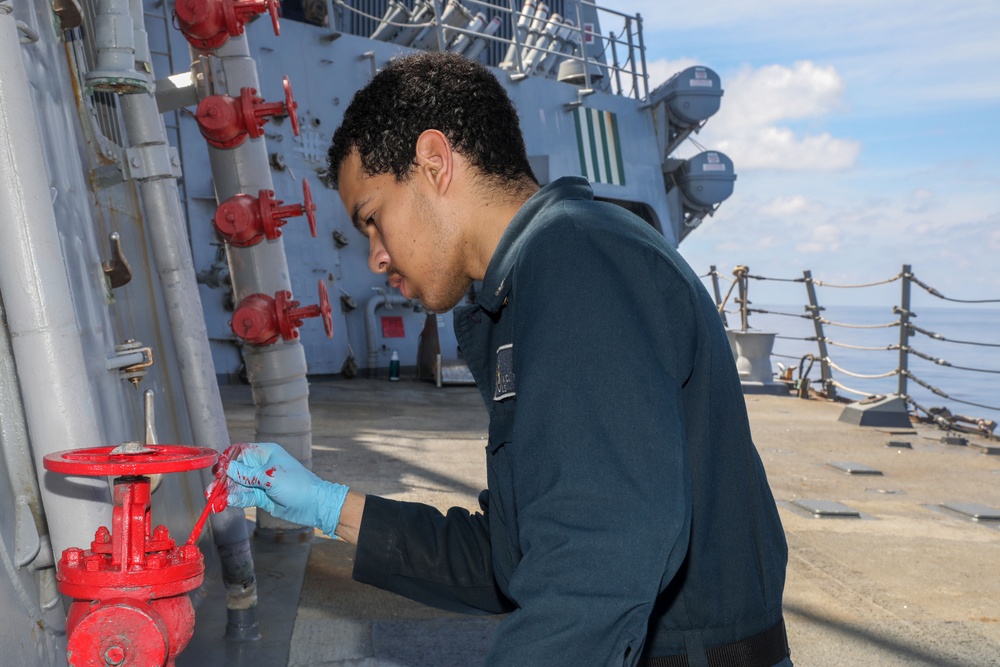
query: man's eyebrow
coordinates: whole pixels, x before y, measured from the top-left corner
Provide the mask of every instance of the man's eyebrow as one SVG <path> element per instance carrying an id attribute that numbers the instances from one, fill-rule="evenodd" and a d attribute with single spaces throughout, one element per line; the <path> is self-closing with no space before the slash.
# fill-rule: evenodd
<path id="1" fill-rule="evenodd" d="M 372 199 L 373 195 L 355 204 L 352 209 L 351 219 L 353 224 L 357 230 L 364 233 L 365 223 L 361 221 L 359 216 L 360 210 L 366 206 Z"/>

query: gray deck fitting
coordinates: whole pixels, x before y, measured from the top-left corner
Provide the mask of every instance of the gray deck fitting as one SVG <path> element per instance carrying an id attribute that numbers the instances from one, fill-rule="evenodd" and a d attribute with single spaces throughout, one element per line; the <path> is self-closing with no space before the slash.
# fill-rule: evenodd
<path id="1" fill-rule="evenodd" d="M 940 441 L 943 444 L 949 445 L 964 446 L 968 445 L 969 443 L 968 439 L 964 437 L 958 436 L 941 436 Z"/>
<path id="2" fill-rule="evenodd" d="M 834 501 L 803 499 L 793 499 L 791 503 L 819 518 L 833 517 L 838 518 L 860 518 L 860 512 L 840 503 Z"/>
<path id="3" fill-rule="evenodd" d="M 912 449 L 912 443 L 908 441 L 892 440 L 889 440 L 886 445 L 887 447 L 902 448 Z"/>
<path id="4" fill-rule="evenodd" d="M 850 462 L 834 461 L 827 464 L 851 475 L 883 475 L 882 471 L 877 469 L 860 463 Z"/>
<path id="5" fill-rule="evenodd" d="M 1000 446 L 974 442 L 970 442 L 969 446 L 979 449 L 982 454 L 987 455 L 1000 455 Z"/>
<path id="6" fill-rule="evenodd" d="M 974 521 L 1000 521 L 1000 510 L 995 509 L 987 506 L 973 503 L 958 503 L 948 502 L 941 504 L 941 507 L 966 516 L 970 518 Z"/>

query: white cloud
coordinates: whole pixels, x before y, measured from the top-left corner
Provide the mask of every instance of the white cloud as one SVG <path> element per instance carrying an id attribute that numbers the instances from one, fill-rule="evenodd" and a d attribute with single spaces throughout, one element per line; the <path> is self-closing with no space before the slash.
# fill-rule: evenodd
<path id="1" fill-rule="evenodd" d="M 793 196 L 780 196 L 775 198 L 768 202 L 759 209 L 762 214 L 770 216 L 785 217 L 799 215 L 806 212 L 809 207 L 809 202 L 803 195 L 795 195 Z"/>
<path id="2" fill-rule="evenodd" d="M 725 94 L 721 110 L 709 123 L 704 132 L 704 141 L 727 154 L 739 169 L 836 170 L 851 167 L 856 161 L 861 149 L 860 142 L 834 137 L 828 132 L 806 134 L 795 131 L 782 123 L 810 118 L 822 119 L 841 106 L 845 85 L 834 67 L 818 65 L 809 61 L 800 61 L 791 66 L 771 65 L 755 69 L 745 66 L 723 83 Z"/>

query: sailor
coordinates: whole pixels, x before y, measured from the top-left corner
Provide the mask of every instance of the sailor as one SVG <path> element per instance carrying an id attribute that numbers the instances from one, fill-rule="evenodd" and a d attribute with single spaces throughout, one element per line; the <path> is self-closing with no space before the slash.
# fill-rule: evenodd
<path id="1" fill-rule="evenodd" d="M 451 53 L 423 53 L 391 61 L 353 98 L 329 150 L 329 167 L 349 216 L 370 244 L 369 268 L 436 313 L 455 308 L 474 281 L 483 281 L 475 302 L 454 309 L 455 332 L 490 414 L 486 455 L 488 485 L 476 513 L 366 496 L 315 476 L 275 443 L 246 444 L 229 468 L 232 506 L 259 506 L 275 515 L 357 544 L 353 578 L 442 609 L 472 613 L 509 613 L 499 624 L 486 660 L 487 665 L 667 665 L 764 667 L 791 665 L 781 614 L 787 550 L 779 516 L 750 432 L 738 373 L 715 305 L 690 267 L 648 223 L 615 204 L 597 201 L 586 179 L 566 176 L 540 188 L 530 167 L 514 106 L 491 71 Z"/>

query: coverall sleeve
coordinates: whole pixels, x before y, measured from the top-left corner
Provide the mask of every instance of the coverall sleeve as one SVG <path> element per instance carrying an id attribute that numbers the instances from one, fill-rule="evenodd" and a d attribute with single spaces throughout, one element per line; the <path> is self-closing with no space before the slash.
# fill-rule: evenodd
<path id="1" fill-rule="evenodd" d="M 445 516 L 435 508 L 423 504 L 397 501 L 369 495 L 366 500 L 353 575 L 354 579 L 404 596 L 427 605 L 455 612 L 471 614 L 503 613 L 512 610 L 512 605 L 497 587 L 491 563 L 488 522 L 484 514 L 470 512 L 461 508 L 451 508 Z M 479 498 L 484 511 L 489 511 L 485 491 Z"/>
<path id="2" fill-rule="evenodd" d="M 520 559 L 507 586 L 517 608 L 499 628 L 487 665 L 632 665 L 641 653 L 652 605 L 683 561 L 691 515 L 681 396 L 682 386 L 691 373 L 695 351 L 690 290 L 654 248 L 639 243 L 623 244 L 581 233 L 571 222 L 542 232 L 545 236 L 526 254 L 513 282 L 511 299 L 516 308 L 513 356 L 517 401 L 511 440 L 503 446 L 511 472 L 511 488 L 497 490 L 514 501 Z"/>

